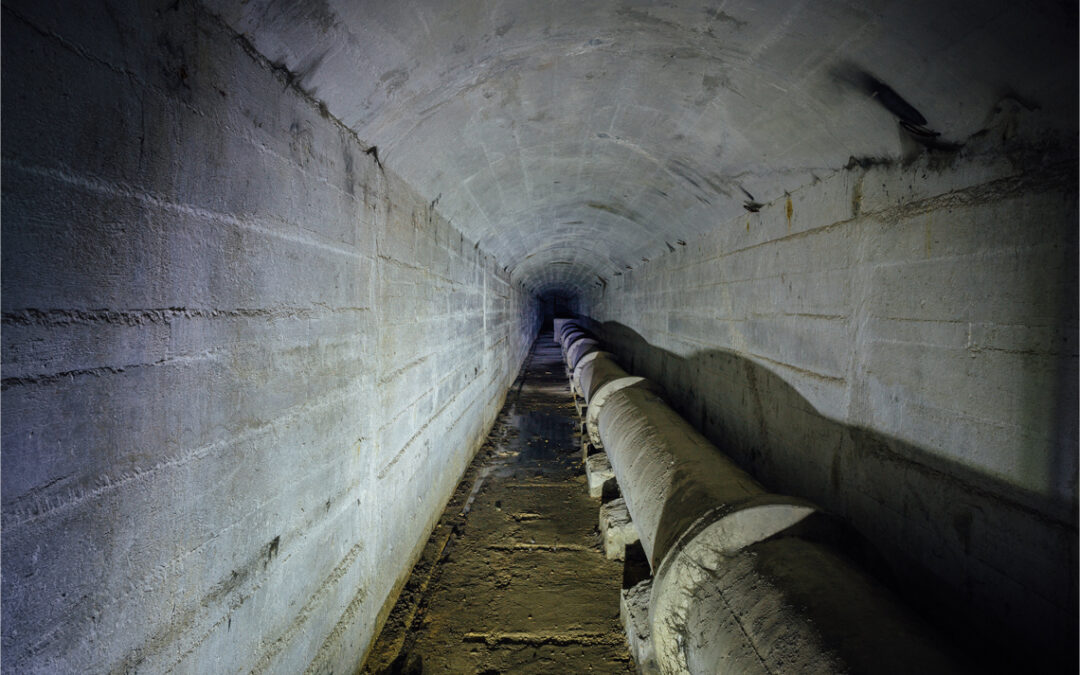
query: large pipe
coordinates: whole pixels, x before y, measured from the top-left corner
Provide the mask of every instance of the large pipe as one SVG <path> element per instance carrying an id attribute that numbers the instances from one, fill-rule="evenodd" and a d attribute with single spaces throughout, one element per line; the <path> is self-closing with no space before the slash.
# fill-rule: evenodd
<path id="1" fill-rule="evenodd" d="M 944 673 L 962 670 L 919 620 L 879 584 L 830 545 L 807 535 L 812 526 L 830 522 L 814 505 L 799 499 L 771 494 L 698 433 L 650 389 L 639 382 L 610 391 L 597 409 L 595 424 L 654 574 L 649 616 L 658 664 L 667 673 L 891 672 L 900 673 Z M 593 401 L 608 388 L 632 378 L 616 378 L 598 388 Z"/>
<path id="2" fill-rule="evenodd" d="M 558 342 L 563 346 L 567 336 L 571 333 L 576 331 L 581 332 L 586 332 L 582 325 L 575 321 L 568 321 L 562 327 L 556 337 Z"/>
<path id="3" fill-rule="evenodd" d="M 915 614 L 902 605 L 871 576 L 832 545 L 804 536 L 799 531 L 812 517 L 773 536 L 748 543 L 742 541 L 743 526 L 726 517 L 688 541 L 685 548 L 668 554 L 653 580 L 649 614 L 654 651 L 664 673 L 867 673 L 895 675 L 964 673 L 968 670 L 948 652 L 948 648 Z"/>
<path id="4" fill-rule="evenodd" d="M 611 353 L 598 349 L 590 351 L 579 359 L 572 372 L 570 377 L 572 389 L 585 399 L 587 404 L 586 389 L 582 388 L 582 381 L 581 377 L 584 372 L 590 375 L 594 372 L 594 368 L 587 365 L 599 358 L 609 362 L 613 357 Z M 587 389 L 591 381 L 587 381 L 584 384 Z"/>
<path id="5" fill-rule="evenodd" d="M 578 390 L 588 403 L 594 388 L 594 382 L 598 383 L 602 382 L 605 373 L 609 371 L 616 372 L 621 376 L 628 375 L 617 364 L 614 360 L 614 355 L 607 351 L 597 350 L 584 355 L 576 364 L 571 377 L 573 385 Z"/>
<path id="6" fill-rule="evenodd" d="M 562 329 L 569 323 L 576 323 L 575 319 L 557 318 L 553 318 L 553 339 L 556 343 L 560 343 L 559 339 Z"/>
<path id="7" fill-rule="evenodd" d="M 766 493 L 765 489 L 692 428 L 654 392 L 643 388 L 625 387 L 611 394 L 604 403 L 597 419 L 598 430 L 650 563 L 655 571 L 671 547 L 694 523 L 710 513 L 719 516 L 752 499 L 760 500 Z M 801 509 L 802 518 L 812 510 Z"/>
<path id="8" fill-rule="evenodd" d="M 576 340 L 567 347 L 566 354 L 566 362 L 571 372 L 575 369 L 579 361 L 588 353 L 600 350 L 599 342 L 594 339 L 585 337 Z"/>
<path id="9" fill-rule="evenodd" d="M 603 445 L 597 425 L 598 415 L 608 397 L 613 393 L 627 387 L 638 387 L 655 391 L 656 387 L 652 382 L 644 378 L 631 376 L 616 363 L 612 354 L 602 351 L 592 351 L 583 356 L 577 363 L 573 372 L 572 383 L 583 397 L 588 405 L 585 423 L 590 442 L 595 448 L 602 449 Z"/>
<path id="10" fill-rule="evenodd" d="M 564 358 L 565 358 L 567 349 L 577 340 L 587 338 L 592 338 L 593 336 L 583 329 L 575 327 L 564 332 L 561 341 L 562 349 Z"/>

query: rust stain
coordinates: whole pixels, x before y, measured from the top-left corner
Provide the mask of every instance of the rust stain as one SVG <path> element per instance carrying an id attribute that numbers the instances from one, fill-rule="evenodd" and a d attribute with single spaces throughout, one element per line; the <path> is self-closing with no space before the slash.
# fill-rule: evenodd
<path id="1" fill-rule="evenodd" d="M 860 215 L 862 206 L 863 194 L 863 176 L 860 176 L 857 180 L 852 191 L 852 217 L 856 217 Z"/>
<path id="2" fill-rule="evenodd" d="M 788 230 L 790 233 L 791 229 L 793 211 L 793 205 L 790 196 L 788 196 L 786 202 L 786 213 Z"/>

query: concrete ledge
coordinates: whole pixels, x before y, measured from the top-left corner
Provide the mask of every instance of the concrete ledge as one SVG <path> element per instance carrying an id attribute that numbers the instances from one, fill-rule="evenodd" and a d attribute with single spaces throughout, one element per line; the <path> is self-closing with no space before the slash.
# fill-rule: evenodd
<path id="1" fill-rule="evenodd" d="M 620 497 L 607 502 L 600 507 L 599 522 L 600 530 L 604 544 L 605 555 L 607 559 L 621 561 L 625 559 L 626 547 L 638 541 L 639 537 L 634 527 L 624 499 Z"/>
<path id="2" fill-rule="evenodd" d="M 598 498 L 602 497 L 604 485 L 609 481 L 614 480 L 615 476 L 607 456 L 605 453 L 598 453 L 586 458 L 585 462 L 586 474 L 590 497 Z"/>

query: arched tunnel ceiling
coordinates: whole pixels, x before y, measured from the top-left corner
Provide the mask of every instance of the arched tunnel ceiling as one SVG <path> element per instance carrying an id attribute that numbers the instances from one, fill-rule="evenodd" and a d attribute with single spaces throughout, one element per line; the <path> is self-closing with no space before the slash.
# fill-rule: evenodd
<path id="1" fill-rule="evenodd" d="M 906 100 L 948 141 L 961 141 L 981 129 L 1004 96 L 1048 110 L 1046 125 L 1066 128 L 1075 123 L 1075 9 L 1069 2 L 854 0 L 701 2 L 416 0 L 376 2 L 280 0 L 210 0 L 209 6 L 271 61 L 289 68 L 299 84 L 377 150 L 383 162 L 438 205 L 438 210 L 533 291 L 596 284 L 703 234 L 742 211 L 747 192 L 765 203 L 847 164 L 851 157 L 899 157 L 908 143 L 897 121 Z"/>

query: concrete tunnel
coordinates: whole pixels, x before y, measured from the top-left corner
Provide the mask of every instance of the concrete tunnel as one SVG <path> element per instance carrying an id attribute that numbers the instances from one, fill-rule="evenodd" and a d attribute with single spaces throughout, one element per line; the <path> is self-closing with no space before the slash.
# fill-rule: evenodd
<path id="1" fill-rule="evenodd" d="M 2 668 L 4 672 L 357 672 L 373 645 L 427 541 L 494 423 L 529 355 L 552 344 L 553 317 L 574 318 L 628 374 L 649 380 L 675 413 L 763 489 L 814 505 L 850 528 L 881 562 L 882 583 L 973 671 L 1077 672 L 1077 162 L 1078 98 L 1077 3 L 1052 0 L 595 1 L 97 0 L 2 0 Z"/>

